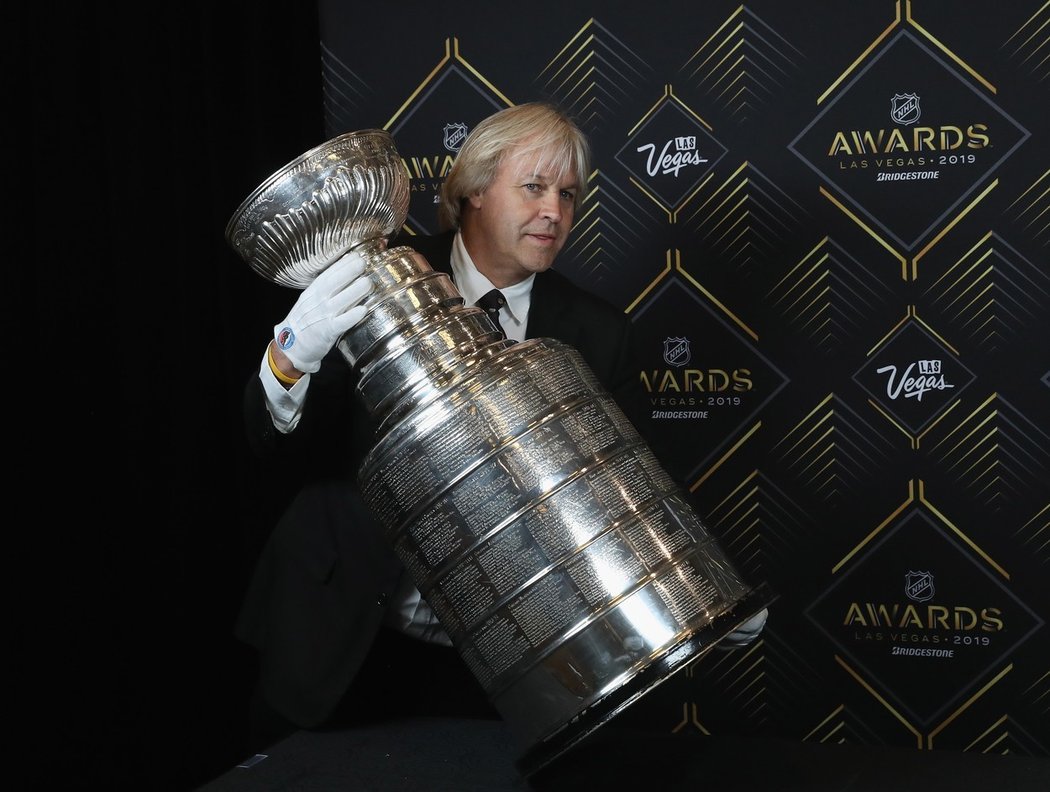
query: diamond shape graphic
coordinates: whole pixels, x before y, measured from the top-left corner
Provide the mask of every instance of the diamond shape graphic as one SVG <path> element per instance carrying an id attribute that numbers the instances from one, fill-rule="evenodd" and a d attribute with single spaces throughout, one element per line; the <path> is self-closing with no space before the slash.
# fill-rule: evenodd
<path id="1" fill-rule="evenodd" d="M 966 552 L 964 544 L 921 511 L 913 508 L 806 609 L 806 616 L 892 705 L 925 727 L 971 692 L 973 687 L 1005 661 L 1044 624 L 1041 618 L 1009 590 L 989 559 L 981 560 Z"/>
<path id="2" fill-rule="evenodd" d="M 890 39 L 883 49 L 871 57 L 788 147 L 819 176 L 832 184 L 841 197 L 900 247 L 910 251 L 939 228 L 1031 134 L 974 86 L 965 69 L 945 59 L 906 29 Z"/>
<path id="3" fill-rule="evenodd" d="M 643 414 L 648 417 L 648 428 L 643 432 L 660 448 L 670 449 L 676 459 L 686 459 L 690 478 L 707 467 L 744 426 L 749 425 L 763 409 L 788 384 L 789 378 L 760 352 L 747 333 L 721 308 L 675 279 L 670 279 L 651 295 L 635 314 L 634 321 L 645 368 L 640 374 L 640 398 L 645 399 Z"/>
<path id="4" fill-rule="evenodd" d="M 959 359 L 917 320 L 909 319 L 873 354 L 853 376 L 854 381 L 887 413 L 914 435 L 919 434 L 951 404 L 976 377 Z"/>
<path id="5" fill-rule="evenodd" d="M 453 62 L 424 84 L 389 127 L 410 178 L 411 197 L 406 224 L 423 233 L 432 233 L 438 231 L 437 210 L 440 187 L 458 152 L 457 144 L 480 120 L 509 105 L 478 79 Z M 455 116 L 449 116 L 447 108 L 456 108 Z"/>
<path id="6" fill-rule="evenodd" d="M 635 177 L 645 191 L 668 211 L 676 212 L 704 177 L 728 151 L 698 118 L 687 110 L 669 94 L 630 136 L 627 143 L 616 153 L 615 159 Z"/>

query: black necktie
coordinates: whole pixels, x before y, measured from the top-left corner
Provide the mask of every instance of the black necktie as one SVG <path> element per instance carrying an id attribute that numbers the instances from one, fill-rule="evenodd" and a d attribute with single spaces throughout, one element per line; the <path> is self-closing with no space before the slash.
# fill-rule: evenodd
<path id="1" fill-rule="evenodd" d="M 496 327 L 505 339 L 506 335 L 499 320 L 499 311 L 506 303 L 506 299 L 499 290 L 493 289 L 478 299 L 476 305 L 484 309 L 492 320 Z"/>

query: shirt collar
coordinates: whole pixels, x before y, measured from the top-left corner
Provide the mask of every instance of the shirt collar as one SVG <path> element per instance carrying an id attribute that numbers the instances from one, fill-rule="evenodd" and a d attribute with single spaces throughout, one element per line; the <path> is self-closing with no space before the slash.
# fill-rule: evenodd
<path id="1" fill-rule="evenodd" d="M 466 305 L 474 305 L 479 298 L 496 287 L 484 275 L 479 272 L 465 248 L 461 232 L 457 231 L 453 242 L 451 256 L 452 278 Z M 501 322 L 508 337 L 523 341 L 531 299 L 531 292 L 535 277 L 535 272 L 523 281 L 500 290 L 508 303 L 501 311 Z"/>

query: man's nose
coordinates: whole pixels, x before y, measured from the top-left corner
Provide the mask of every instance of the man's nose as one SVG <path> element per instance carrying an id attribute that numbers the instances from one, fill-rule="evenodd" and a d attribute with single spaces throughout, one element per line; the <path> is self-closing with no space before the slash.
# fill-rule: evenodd
<path id="1" fill-rule="evenodd" d="M 563 208 L 560 195 L 556 192 L 544 194 L 541 209 L 541 216 L 554 223 L 560 222 L 562 217 Z"/>

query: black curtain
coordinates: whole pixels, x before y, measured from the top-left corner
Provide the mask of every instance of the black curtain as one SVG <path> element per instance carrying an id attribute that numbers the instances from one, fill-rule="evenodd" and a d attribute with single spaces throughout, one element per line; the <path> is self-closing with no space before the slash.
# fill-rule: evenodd
<path id="1" fill-rule="evenodd" d="M 250 457 L 240 428 L 240 393 L 276 321 L 295 296 L 253 274 L 225 243 L 224 226 L 242 200 L 269 174 L 324 139 L 317 9 L 313 3 L 240 2 L 157 4 L 73 4 L 60 10 L 45 4 L 9 28 L 9 43 L 30 32 L 22 66 L 5 77 L 28 100 L 8 123 L 27 118 L 25 144 L 8 149 L 10 186 L 29 174 L 31 235 L 20 221 L 8 225 L 8 295 L 16 295 L 22 271 L 34 273 L 37 305 L 12 330 L 19 339 L 8 360 L 8 423 L 16 432 L 9 460 L 34 472 L 16 491 L 7 523 L 19 549 L 9 559 L 19 583 L 12 602 L 18 628 L 14 682 L 29 718 L 14 726 L 30 749 L 13 759 L 25 772 L 25 789 L 55 789 L 68 782 L 106 789 L 189 789 L 212 779 L 245 758 L 247 703 L 254 673 L 254 655 L 232 638 L 233 620 L 255 556 L 281 504 L 280 471 L 265 470 Z M 15 190 L 15 205 L 26 205 L 25 191 Z"/>

